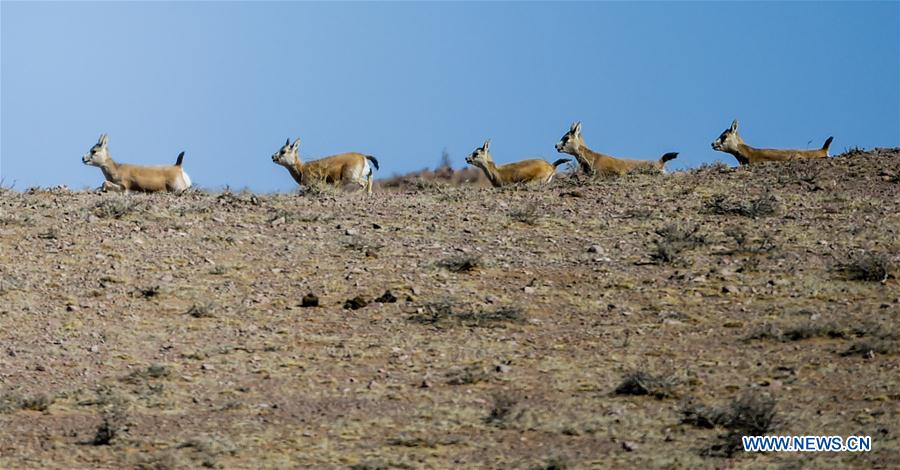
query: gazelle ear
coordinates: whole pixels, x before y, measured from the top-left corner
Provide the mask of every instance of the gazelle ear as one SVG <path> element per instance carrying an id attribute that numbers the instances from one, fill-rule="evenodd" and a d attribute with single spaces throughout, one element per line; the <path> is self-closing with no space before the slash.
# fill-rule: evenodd
<path id="1" fill-rule="evenodd" d="M 298 149 L 300 144 L 300 138 L 297 138 L 292 145 L 293 150 L 294 149 Z"/>
<path id="2" fill-rule="evenodd" d="M 580 121 L 577 121 L 573 126 L 573 130 L 575 134 L 580 134 L 581 132 L 581 127 L 582 125 Z"/>
<path id="3" fill-rule="evenodd" d="M 283 145 L 288 146 L 290 145 L 290 138 L 287 138 L 285 144 Z"/>
<path id="4" fill-rule="evenodd" d="M 491 145 L 491 140 L 489 139 L 487 139 L 484 143 L 482 147 L 483 150 L 485 151 L 489 151 L 490 143 Z"/>
<path id="5" fill-rule="evenodd" d="M 730 130 L 731 132 L 735 132 L 737 130 L 738 126 L 738 120 L 736 119 L 734 119 L 731 125 Z"/>
<path id="6" fill-rule="evenodd" d="M 108 136 L 106 133 L 102 133 L 98 141 L 98 144 L 102 147 L 106 147 L 108 142 Z"/>

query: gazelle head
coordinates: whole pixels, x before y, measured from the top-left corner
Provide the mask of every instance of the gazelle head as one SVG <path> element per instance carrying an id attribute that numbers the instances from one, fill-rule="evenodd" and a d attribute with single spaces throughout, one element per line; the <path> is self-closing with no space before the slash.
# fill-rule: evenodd
<path id="1" fill-rule="evenodd" d="M 489 151 L 491 140 L 487 139 L 481 147 L 475 149 L 466 159 L 466 163 L 477 167 L 484 168 L 489 163 L 493 163 L 493 161 Z"/>
<path id="2" fill-rule="evenodd" d="M 83 163 L 86 165 L 101 167 L 111 160 L 108 149 L 108 137 L 105 133 L 100 136 L 98 141 L 82 158 Z"/>
<path id="3" fill-rule="evenodd" d="M 744 143 L 742 139 L 737 132 L 738 122 L 735 118 L 729 128 L 724 131 L 711 145 L 714 150 L 725 152 L 733 152 L 739 150 L 739 145 Z"/>
<path id="4" fill-rule="evenodd" d="M 564 153 L 574 155 L 584 144 L 583 138 L 581 132 L 581 122 L 574 122 L 571 126 L 569 131 L 565 134 L 555 146 L 556 150 L 560 153 Z"/>
<path id="5" fill-rule="evenodd" d="M 292 167 L 299 162 L 299 148 L 300 140 L 298 137 L 292 145 L 288 137 L 285 144 L 281 147 L 279 151 L 272 155 L 272 161 L 275 163 L 288 168 Z"/>

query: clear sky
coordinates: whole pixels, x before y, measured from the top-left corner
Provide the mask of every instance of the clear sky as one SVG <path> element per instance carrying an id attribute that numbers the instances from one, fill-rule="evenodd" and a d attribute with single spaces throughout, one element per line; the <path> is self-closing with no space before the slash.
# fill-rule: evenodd
<path id="1" fill-rule="evenodd" d="M 79 161 L 102 132 L 108 132 L 111 155 L 118 161 L 149 164 L 173 163 L 179 151 L 186 151 L 185 166 L 197 186 L 213 189 L 248 187 L 257 191 L 292 190 L 296 185 L 285 170 L 272 163 L 270 157 L 288 137 L 301 137 L 301 158 L 315 158 L 352 150 L 374 155 L 381 161 L 380 177 L 436 165 L 445 147 L 457 168 L 464 165 L 464 157 L 486 138 L 493 138 L 492 153 L 498 163 L 537 156 L 555 160 L 554 145 L 574 120 L 582 120 L 586 143 L 593 149 L 623 157 L 654 158 L 669 150 L 682 152 L 671 169 L 720 160 L 734 165 L 732 156 L 712 151 L 709 144 L 737 117 L 746 142 L 757 147 L 818 148 L 827 136 L 834 135 L 833 154 L 848 147 L 900 146 L 900 2 L 646 3 L 136 3 L 132 2 L 60 3 L 2 1 L 0 11 L 0 178 L 17 189 L 64 184 L 77 189 L 101 184 L 102 172 Z"/>

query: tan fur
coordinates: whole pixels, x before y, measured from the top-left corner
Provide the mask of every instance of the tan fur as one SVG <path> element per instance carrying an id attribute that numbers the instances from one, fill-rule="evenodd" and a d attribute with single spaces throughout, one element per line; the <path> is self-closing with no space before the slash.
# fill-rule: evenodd
<path id="1" fill-rule="evenodd" d="M 542 159 L 531 159 L 500 165 L 495 164 L 489 152 L 490 140 L 487 140 L 482 147 L 478 148 L 466 159 L 467 163 L 482 169 L 489 180 L 494 187 L 499 187 L 511 184 L 522 183 L 547 183 L 551 181 L 556 172 L 556 166 Z M 559 160 L 557 165 L 565 161 Z"/>
<path id="2" fill-rule="evenodd" d="M 106 191 L 141 191 L 145 192 L 168 191 L 182 191 L 190 187 L 190 180 L 184 172 L 181 166 L 175 165 L 153 166 L 143 166 L 117 163 L 112 159 L 107 146 L 108 138 L 104 133 L 98 142 L 82 159 L 84 164 L 99 167 L 103 172 L 105 180 L 101 188 Z"/>
<path id="3" fill-rule="evenodd" d="M 581 123 L 576 121 L 556 145 L 557 152 L 573 155 L 578 162 L 580 167 L 585 174 L 603 176 L 620 175 L 637 170 L 665 171 L 665 162 L 675 158 L 678 153 L 668 153 L 657 160 L 639 160 L 618 158 L 591 150 L 585 145 L 581 131 Z"/>
<path id="4" fill-rule="evenodd" d="M 340 187 L 352 183 L 358 184 L 365 189 L 369 195 L 372 191 L 372 171 L 365 172 L 368 166 L 367 158 L 375 159 L 360 153 L 352 152 L 335 155 L 304 163 L 299 158 L 299 145 L 300 141 L 298 137 L 292 145 L 289 141 L 272 157 L 273 162 L 285 167 L 297 183 L 302 186 L 307 186 L 313 183 L 325 183 Z"/>
<path id="5" fill-rule="evenodd" d="M 741 165 L 756 164 L 769 161 L 780 161 L 815 158 L 827 158 L 832 138 L 828 138 L 822 148 L 810 150 L 759 149 L 746 145 L 737 131 L 738 121 L 734 120 L 730 128 L 726 129 L 711 145 L 714 150 L 725 152 L 734 156 Z"/>

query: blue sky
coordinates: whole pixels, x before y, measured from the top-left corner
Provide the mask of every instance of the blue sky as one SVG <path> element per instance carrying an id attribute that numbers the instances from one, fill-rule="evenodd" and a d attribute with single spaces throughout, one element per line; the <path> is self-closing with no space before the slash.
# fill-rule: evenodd
<path id="1" fill-rule="evenodd" d="M 737 117 L 747 143 L 764 147 L 814 148 L 834 134 L 833 154 L 848 147 L 900 146 L 900 2 L 501 3 L 41 3 L 0 2 L 0 178 L 18 188 L 64 184 L 77 189 L 101 184 L 102 172 L 79 161 L 102 131 L 109 133 L 111 154 L 119 161 L 150 164 L 173 163 L 179 151 L 186 151 L 185 166 L 196 185 L 210 189 L 247 187 L 260 191 L 291 190 L 296 184 L 270 157 L 288 137 L 301 137 L 301 158 L 315 158 L 352 150 L 374 155 L 383 163 L 378 177 L 434 166 L 446 147 L 456 167 L 464 166 L 464 156 L 488 137 L 493 139 L 492 154 L 498 163 L 537 156 L 555 160 L 554 145 L 574 120 L 581 120 L 587 145 L 596 150 L 623 157 L 654 158 L 669 150 L 682 152 L 671 168 L 691 167 L 718 159 L 734 165 L 732 156 L 712 151 L 709 143 Z"/>

